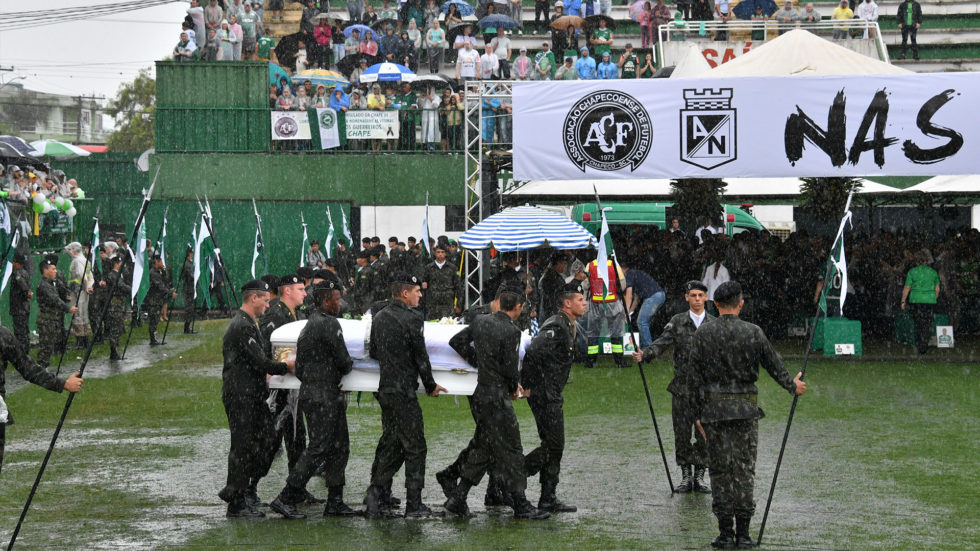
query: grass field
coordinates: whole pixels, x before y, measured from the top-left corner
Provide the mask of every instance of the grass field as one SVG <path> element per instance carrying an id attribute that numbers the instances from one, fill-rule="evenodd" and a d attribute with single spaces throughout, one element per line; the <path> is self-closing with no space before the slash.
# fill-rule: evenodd
<path id="1" fill-rule="evenodd" d="M 670 495 L 637 369 L 574 369 L 566 394 L 567 442 L 559 495 L 580 510 L 542 522 L 514 522 L 507 511 L 484 510 L 482 486 L 470 493 L 474 520 L 379 521 L 323 519 L 318 508 L 307 508 L 308 520 L 287 522 L 274 515 L 259 521 L 227 521 L 217 493 L 224 481 L 229 433 L 220 400 L 220 336 L 226 321 L 200 323 L 204 333 L 189 345 L 177 335 L 165 352 L 144 353 L 145 335 L 134 336 L 134 355 L 151 365 L 129 373 L 94 372 L 106 378 L 89 378 L 75 402 L 16 548 L 94 549 L 237 548 L 284 549 L 705 549 L 716 532 L 708 495 Z M 809 391 L 800 401 L 762 547 L 772 549 L 890 549 L 971 550 L 980 548 L 978 383 L 978 363 L 904 359 L 897 358 L 879 362 L 812 361 L 808 369 Z M 0 481 L 0 541 L 7 543 L 66 398 L 35 387 L 15 384 L 7 399 L 18 420 L 8 431 L 7 455 Z M 440 508 L 444 499 L 433 477 L 467 442 L 474 428 L 464 398 L 422 398 L 429 448 L 425 501 Z M 761 423 L 753 537 L 757 532 L 791 398 L 763 374 L 759 402 L 768 415 Z M 352 452 L 347 474 L 347 502 L 361 502 L 380 429 L 379 409 L 367 395 L 348 409 Z M 669 363 L 657 362 L 646 368 L 675 484 L 668 393 Z M 271 500 L 285 482 L 285 458 L 280 458 L 259 488 L 261 497 Z M 517 407 L 526 450 L 538 445 L 530 410 L 523 402 Z M 317 478 L 309 486 L 318 496 L 327 493 Z M 535 502 L 539 484 L 529 481 L 529 497 Z M 401 477 L 395 480 L 396 495 L 404 496 Z M 801 362 L 795 359 L 786 362 L 794 374 Z"/>

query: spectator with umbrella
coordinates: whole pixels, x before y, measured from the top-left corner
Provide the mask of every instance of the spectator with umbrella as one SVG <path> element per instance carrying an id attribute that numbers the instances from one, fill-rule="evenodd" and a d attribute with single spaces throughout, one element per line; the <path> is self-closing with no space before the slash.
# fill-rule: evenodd
<path id="1" fill-rule="evenodd" d="M 438 20 L 441 12 L 440 5 L 434 0 L 426 0 L 426 3 L 423 9 L 424 19 L 424 26 L 419 27 L 422 29 L 427 30 L 432 27 L 432 22 Z"/>
<path id="2" fill-rule="evenodd" d="M 361 24 L 371 26 L 378 22 L 379 18 L 376 12 L 375 14 L 373 5 L 367 4 L 364 12 L 361 17 Z"/>
<path id="3" fill-rule="evenodd" d="M 344 43 L 344 57 L 355 56 L 359 53 L 360 41 L 360 35 L 361 29 L 351 27 L 345 28 L 344 33 L 347 37 Z"/>
<path id="4" fill-rule="evenodd" d="M 556 56 L 563 56 L 565 51 L 568 47 L 569 34 L 584 23 L 584 19 L 576 16 L 567 16 L 564 12 L 564 3 L 560 0 L 555 5 L 555 14 L 552 16 L 550 25 L 552 34 L 552 48 Z"/>
<path id="5" fill-rule="evenodd" d="M 351 82 L 356 83 L 360 82 L 360 78 L 363 73 L 367 70 L 368 67 L 367 60 L 364 58 L 359 59 L 358 67 L 353 70 L 350 77 Z"/>
<path id="6" fill-rule="evenodd" d="M 330 58 L 332 38 L 332 28 L 330 27 L 328 18 L 323 14 L 319 14 L 317 18 L 318 23 L 314 29 L 315 52 L 313 62 L 318 67 L 322 69 L 328 69 L 330 65 Z"/>
<path id="7" fill-rule="evenodd" d="M 426 151 L 434 151 L 436 144 L 441 141 L 439 122 L 439 107 L 441 103 L 441 98 L 435 91 L 434 87 L 430 86 L 417 97 L 418 106 L 421 110 L 421 132 L 420 139 L 425 145 Z"/>
<path id="8" fill-rule="evenodd" d="M 497 35 L 497 25 L 500 17 L 507 17 L 496 13 L 496 3 L 490 3 L 487 7 L 487 15 L 482 18 L 478 21 L 478 25 L 483 31 L 483 36 L 485 45 L 490 43 Z"/>
<path id="9" fill-rule="evenodd" d="M 438 19 L 432 21 L 432 27 L 426 32 L 425 42 L 428 55 L 429 68 L 431 73 L 437 73 L 440 71 L 443 58 L 444 49 L 445 33 L 440 27 Z"/>
<path id="10" fill-rule="evenodd" d="M 498 77 L 509 80 L 511 78 L 510 61 L 509 61 L 512 56 L 511 45 L 511 40 L 509 36 L 510 32 L 505 30 L 491 41 L 491 45 L 498 60 L 499 68 Z"/>
<path id="11" fill-rule="evenodd" d="M 315 98 L 314 96 L 313 101 L 312 107 L 319 109 L 329 107 L 331 97 L 327 95 L 327 89 L 325 85 L 321 84 L 317 86 Z"/>
<path id="12" fill-rule="evenodd" d="M 452 0 L 443 4 L 443 11 L 445 15 L 445 23 L 448 29 L 450 29 L 463 23 L 462 18 L 473 13 L 473 8 L 468 4 L 460 0 Z"/>
<path id="13" fill-rule="evenodd" d="M 334 63 L 339 67 L 340 62 L 346 55 L 346 37 L 343 32 L 340 19 L 335 19 L 334 23 L 331 27 L 331 44 Z"/>
<path id="14" fill-rule="evenodd" d="M 359 46 L 359 53 L 370 56 L 377 56 L 379 49 L 378 44 L 374 39 L 373 32 L 369 30 L 365 32 L 364 37 Z"/>

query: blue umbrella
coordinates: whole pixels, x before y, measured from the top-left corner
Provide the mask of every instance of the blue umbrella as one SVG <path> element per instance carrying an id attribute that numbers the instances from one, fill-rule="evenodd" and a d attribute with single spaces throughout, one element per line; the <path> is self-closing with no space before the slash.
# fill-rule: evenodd
<path id="1" fill-rule="evenodd" d="M 14 156 L 39 156 L 39 152 L 35 150 L 32 146 L 20 137 L 8 135 L 0 136 L 0 143 L 5 144 L 8 148 L 14 152 Z"/>
<path id="2" fill-rule="evenodd" d="M 761 7 L 764 15 L 768 17 L 772 16 L 778 9 L 777 5 L 774 0 L 742 0 L 732 9 L 738 19 L 751 20 L 754 15 L 756 7 Z"/>
<path id="3" fill-rule="evenodd" d="M 515 20 L 508 16 L 500 14 L 492 14 L 484 17 L 477 22 L 478 26 L 482 28 L 488 27 L 509 29 L 518 28 L 520 25 Z"/>
<path id="4" fill-rule="evenodd" d="M 581 225 L 557 213 L 526 205 L 507 209 L 480 222 L 460 236 L 459 241 L 465 249 L 485 249 L 491 247 L 503 252 L 523 250 L 548 246 L 558 249 L 578 249 L 597 246 L 597 239 Z"/>
<path id="5" fill-rule="evenodd" d="M 278 86 L 282 77 L 286 77 L 287 84 L 292 85 L 292 82 L 287 72 L 277 64 L 273 62 L 269 62 L 269 84 Z"/>
<path id="6" fill-rule="evenodd" d="M 460 16 L 465 17 L 471 15 L 475 12 L 474 8 L 464 0 L 452 0 L 445 2 L 442 6 L 442 10 L 444 14 L 448 14 L 450 4 L 455 5 Z"/>
<path id="7" fill-rule="evenodd" d="M 384 62 L 370 66 L 360 75 L 360 83 L 379 82 L 411 82 L 415 80 L 416 76 L 410 69 L 402 65 L 388 62 Z"/>
<path id="8" fill-rule="evenodd" d="M 343 30 L 345 36 L 349 38 L 354 30 L 358 30 L 360 34 L 359 38 L 363 40 L 366 32 L 371 32 L 374 36 L 374 31 L 368 26 L 360 24 L 355 24 L 347 27 Z"/>

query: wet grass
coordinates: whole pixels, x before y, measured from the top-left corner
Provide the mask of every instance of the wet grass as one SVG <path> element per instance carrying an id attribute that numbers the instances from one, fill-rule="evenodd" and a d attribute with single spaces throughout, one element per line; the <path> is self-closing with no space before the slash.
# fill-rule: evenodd
<path id="1" fill-rule="evenodd" d="M 139 370 L 103 379 L 90 379 L 76 401 L 17 545 L 24 548 L 179 548 L 574 549 L 705 549 L 715 530 L 708 495 L 670 495 L 637 370 L 575 368 L 566 396 L 567 440 L 560 495 L 580 507 L 580 512 L 537 523 L 513 521 L 506 510 L 485 510 L 482 487 L 471 492 L 470 506 L 478 515 L 470 521 L 381 521 L 324 519 L 313 506 L 305 509 L 311 518 L 294 523 L 272 518 L 256 522 L 225 521 L 223 503 L 215 496 L 225 477 L 228 427 L 220 401 L 220 338 L 225 322 L 201 323 L 202 343 Z M 811 391 L 800 401 L 766 532 L 765 547 L 773 549 L 977 549 L 980 543 L 976 511 L 980 425 L 977 414 L 978 364 L 898 359 L 900 348 L 883 347 L 897 359 L 879 362 L 826 361 L 816 357 L 807 370 Z M 0 488 L 0 542 L 9 538 L 65 398 L 28 385 L 8 396 L 18 422 L 8 430 L 8 448 Z M 438 506 L 443 499 L 433 475 L 466 444 L 474 428 L 464 398 L 422 398 L 429 448 L 426 502 Z M 759 403 L 768 413 L 760 425 L 755 527 L 761 518 L 791 398 L 763 375 Z M 348 469 L 347 501 L 353 505 L 361 500 L 380 430 L 379 409 L 365 394 L 358 406 L 353 395 L 348 413 L 353 451 Z M 669 397 L 664 390 L 671 374 L 668 362 L 655 362 L 646 371 L 675 484 Z M 261 496 L 271 500 L 284 483 L 286 468 L 282 457 L 259 487 Z M 539 443 L 530 412 L 524 403 L 517 406 L 526 451 Z M 323 496 L 323 483 L 315 479 L 309 489 Z M 529 498 L 537 498 L 538 483 L 529 481 Z M 395 493 L 405 496 L 399 476 Z M 798 370 L 799 360 L 790 360 L 787 367 Z"/>

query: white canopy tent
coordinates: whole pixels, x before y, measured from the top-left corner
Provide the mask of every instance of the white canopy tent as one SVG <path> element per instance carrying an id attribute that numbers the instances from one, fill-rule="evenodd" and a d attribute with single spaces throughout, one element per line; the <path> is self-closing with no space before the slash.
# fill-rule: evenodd
<path id="1" fill-rule="evenodd" d="M 904 191 L 909 192 L 941 193 L 980 194 L 980 175 L 957 175 L 955 176 L 936 176 L 918 184 L 905 189 Z"/>
<path id="2" fill-rule="evenodd" d="M 701 76 L 711 70 L 711 66 L 708 63 L 697 44 L 693 42 L 687 42 L 684 47 L 684 52 L 675 65 L 675 67 L 669 78 L 685 78 Z"/>
<path id="3" fill-rule="evenodd" d="M 798 29 L 791 31 L 756 48 L 751 51 L 698 76 L 713 77 L 820 75 L 866 75 L 911 73 L 912 71 L 863 55 L 838 45 L 805 30 Z"/>

